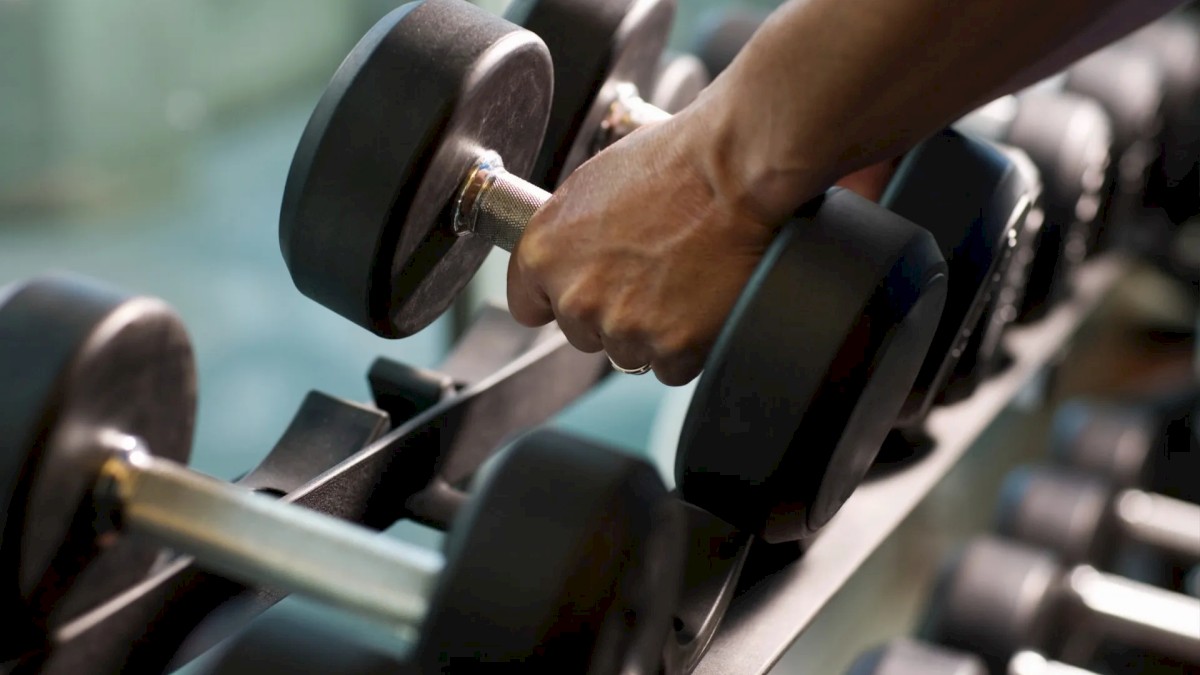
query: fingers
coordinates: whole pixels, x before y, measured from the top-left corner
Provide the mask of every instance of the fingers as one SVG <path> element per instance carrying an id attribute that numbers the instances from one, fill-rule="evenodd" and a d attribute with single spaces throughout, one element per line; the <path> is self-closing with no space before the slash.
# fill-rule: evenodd
<path id="1" fill-rule="evenodd" d="M 689 383 L 700 374 L 703 366 L 703 358 L 690 353 L 683 353 L 667 358 L 655 359 L 651 362 L 653 371 L 657 379 L 666 386 L 681 386 Z"/>
<path id="2" fill-rule="evenodd" d="M 544 325 L 555 318 L 549 298 L 522 261 L 520 244 L 510 257 L 507 278 L 507 295 L 509 310 L 515 320 L 523 325 L 533 327 Z"/>

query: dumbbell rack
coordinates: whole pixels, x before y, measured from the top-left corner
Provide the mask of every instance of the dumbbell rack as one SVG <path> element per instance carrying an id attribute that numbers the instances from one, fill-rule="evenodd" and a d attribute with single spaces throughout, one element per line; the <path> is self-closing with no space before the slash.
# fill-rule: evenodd
<path id="1" fill-rule="evenodd" d="M 733 673 L 752 675 L 767 673 L 870 557 L 973 446 L 998 416 L 1028 387 L 1034 387 L 1114 284 L 1129 270 L 1129 262 L 1114 255 L 1096 258 L 1079 270 L 1073 295 L 1036 324 L 1014 328 L 1006 338 L 1012 362 L 1005 371 L 982 384 L 970 399 L 934 411 L 928 419 L 926 431 L 932 440 L 930 450 L 905 468 L 885 474 L 862 485 L 798 558 L 761 577 L 735 597 L 708 651 L 694 672 L 698 675 Z"/>
<path id="2" fill-rule="evenodd" d="M 566 401 L 591 388 L 610 371 L 603 357 L 576 352 L 557 329 L 533 331 L 515 326 L 505 315 L 476 323 L 437 374 L 406 370 L 402 378 L 372 371 L 377 405 L 391 415 L 390 428 L 376 415 L 362 415 L 366 409 L 314 393 L 261 467 L 239 480 L 251 488 L 268 490 L 287 500 L 377 529 L 407 516 L 406 504 L 393 496 L 412 493 L 431 470 L 426 465 L 438 457 L 447 462 L 488 452 L 515 430 L 540 424 Z M 964 402 L 934 412 L 928 423 L 933 449 L 907 467 L 874 479 L 860 487 L 831 523 L 802 552 L 768 573 L 749 569 L 753 582 L 736 595 L 696 673 L 765 673 L 815 620 L 835 595 L 943 478 L 1005 408 L 1050 365 L 1129 265 L 1117 256 L 1099 257 L 1080 270 L 1073 295 L 1039 323 L 1013 330 L 1008 339 L 1013 363 Z M 171 559 L 142 582 L 58 628 L 52 637 L 54 654 L 42 672 L 81 673 L 98 664 L 121 663 L 135 672 L 156 672 L 185 664 L 280 600 L 279 594 L 251 589 L 197 569 L 189 557 Z M 341 441 L 342 455 L 296 453 L 295 445 L 318 431 L 335 432 L 317 421 L 342 408 L 358 427 L 354 442 Z M 204 618 L 219 612 L 224 620 L 211 632 L 192 633 Z M 387 405 L 386 388 L 400 382 L 404 394 L 397 405 Z M 510 404 L 515 392 L 544 392 L 515 407 Z M 471 349 L 483 341 L 490 349 Z"/>

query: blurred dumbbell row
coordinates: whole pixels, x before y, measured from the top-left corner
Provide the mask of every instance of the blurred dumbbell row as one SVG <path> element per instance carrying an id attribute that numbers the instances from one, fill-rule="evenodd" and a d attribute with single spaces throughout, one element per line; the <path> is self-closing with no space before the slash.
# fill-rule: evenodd
<path id="1" fill-rule="evenodd" d="M 1200 667 L 1200 598 L 1195 579 L 1200 557 L 1200 512 L 1195 485 L 1198 438 L 1194 422 L 1200 391 L 1195 384 L 1130 401 L 1069 401 L 1057 413 L 1044 464 L 1019 467 L 1008 475 L 997 501 L 994 532 L 973 539 L 946 560 L 912 639 L 902 638 L 864 654 L 847 672 L 857 675 L 957 674 L 1062 675 L 1196 672 Z"/>

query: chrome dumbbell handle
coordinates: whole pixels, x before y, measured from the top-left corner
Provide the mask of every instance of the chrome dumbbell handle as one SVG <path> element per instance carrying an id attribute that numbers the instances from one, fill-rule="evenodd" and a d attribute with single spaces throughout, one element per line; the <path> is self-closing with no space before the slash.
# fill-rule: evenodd
<path id="1" fill-rule="evenodd" d="M 1157 494 L 1129 489 L 1118 493 L 1114 500 L 1114 511 L 1119 527 L 1129 539 L 1150 545 L 1160 550 L 1182 556 L 1200 563 L 1200 505 Z"/>
<path id="2" fill-rule="evenodd" d="M 1095 673 L 1069 665 L 1054 661 L 1050 661 L 1040 654 L 1030 651 L 1021 651 L 1010 660 L 1007 670 L 1008 675 L 1095 675 Z"/>
<path id="3" fill-rule="evenodd" d="M 1090 566 L 1080 565 L 1069 570 L 1064 580 L 1063 591 L 1070 604 L 1091 624 L 1107 635 L 1126 643 L 1146 646 L 1192 663 L 1200 663 L 1200 600 L 1114 575 L 1103 573 Z"/>
<path id="4" fill-rule="evenodd" d="M 396 540 L 359 526 L 200 474 L 167 460 L 155 458 L 136 438 L 120 434 L 107 434 L 104 444 L 113 452 L 102 468 L 94 493 L 99 513 L 109 515 L 108 521 L 123 532 L 140 535 L 196 558 L 201 566 L 243 583 L 300 594 L 378 620 L 411 638 L 426 614 L 428 599 L 444 562 L 439 554 Z"/>
<path id="5" fill-rule="evenodd" d="M 460 236 L 471 234 L 482 237 L 494 245 L 509 252 L 514 250 L 532 216 L 550 197 L 550 193 L 508 172 L 504 167 L 502 158 L 495 152 L 483 151 L 468 169 L 459 191 L 453 218 L 454 232 Z M 626 136 L 643 125 L 668 119 L 672 115 L 643 100 L 633 84 L 616 85 L 616 94 L 594 139 L 593 152 L 597 152 Z"/>

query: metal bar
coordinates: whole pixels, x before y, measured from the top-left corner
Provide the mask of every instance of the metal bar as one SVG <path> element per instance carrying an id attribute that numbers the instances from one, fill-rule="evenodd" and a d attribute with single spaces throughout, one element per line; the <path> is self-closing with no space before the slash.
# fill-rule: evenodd
<path id="1" fill-rule="evenodd" d="M 1122 643 L 1147 648 L 1180 658 L 1191 663 L 1200 663 L 1200 600 L 1114 575 L 1102 573 L 1090 566 L 1082 565 L 1071 569 L 1066 576 L 1066 591 L 1071 601 L 1086 609 L 1085 622 L 1098 627 L 1105 636 L 1115 638 Z"/>
<path id="2" fill-rule="evenodd" d="M 1189 558 L 1193 561 L 1200 562 L 1200 505 L 1157 494 L 1130 489 L 1119 492 L 1115 499 L 1115 513 L 1121 530 L 1132 540 L 1147 544 L 1164 551 Z"/>
<path id="3" fill-rule="evenodd" d="M 172 462 L 154 457 L 134 443 L 130 451 L 117 453 L 101 469 L 101 485 L 111 486 L 123 531 L 144 536 L 197 558 L 205 568 L 249 584 L 301 594 L 388 624 L 407 637 L 412 637 L 427 611 L 427 599 L 445 562 L 439 554 L 312 510 L 292 505 L 187 469 Z"/>
<path id="4" fill-rule="evenodd" d="M 1048 660 L 1037 652 L 1023 651 L 1015 655 L 1010 661 L 1008 667 L 1008 675 L 1095 675 L 1094 673 L 1070 665 Z"/>
<path id="5" fill-rule="evenodd" d="M 1014 361 L 1008 369 L 981 385 L 973 396 L 954 405 L 934 410 L 927 420 L 926 430 L 933 448 L 919 461 L 901 471 L 888 473 L 861 486 L 811 544 L 801 559 L 763 577 L 735 598 L 707 653 L 694 672 L 698 675 L 740 674 L 766 674 L 823 608 L 926 495 L 941 481 L 998 415 L 1043 371 L 1128 266 L 1119 257 L 1099 257 L 1080 268 L 1074 294 L 1038 323 L 1014 328 L 1005 341 Z"/>

